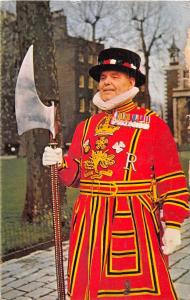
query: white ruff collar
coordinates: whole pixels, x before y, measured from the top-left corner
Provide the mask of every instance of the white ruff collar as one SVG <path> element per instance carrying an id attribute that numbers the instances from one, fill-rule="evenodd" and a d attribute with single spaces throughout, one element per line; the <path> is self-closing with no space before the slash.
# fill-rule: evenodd
<path id="1" fill-rule="evenodd" d="M 99 92 L 95 94 L 92 101 L 93 101 L 94 105 L 98 107 L 99 109 L 104 110 L 112 110 L 112 109 L 122 105 L 123 104 L 129 100 L 130 100 L 135 97 L 135 95 L 139 92 L 139 88 L 135 87 L 134 87 L 129 90 L 107 101 L 103 101 L 100 97 L 100 93 Z"/>

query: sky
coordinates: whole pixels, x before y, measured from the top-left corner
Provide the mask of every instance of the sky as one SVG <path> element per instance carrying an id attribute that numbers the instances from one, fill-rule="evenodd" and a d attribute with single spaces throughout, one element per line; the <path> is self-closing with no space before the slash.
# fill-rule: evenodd
<path id="1" fill-rule="evenodd" d="M 167 17 L 171 18 L 172 20 L 173 25 L 174 29 L 178 29 L 173 33 L 175 34 L 176 42 L 180 48 L 184 46 L 187 33 L 187 28 L 190 27 L 190 1 L 158 1 L 150 0 L 147 2 L 152 2 L 156 3 L 156 2 L 168 4 L 166 5 L 165 16 L 167 21 Z M 54 10 L 63 8 L 63 3 L 66 2 L 83 2 L 79 0 L 71 1 L 61 1 L 53 0 L 49 2 L 53 11 L 54 8 Z M 110 2 L 109 0 L 105 0 L 105 2 Z M 142 3 L 146 1 L 138 1 Z"/>
<path id="2" fill-rule="evenodd" d="M 175 37 L 175 41 L 177 46 L 180 50 L 180 61 L 184 64 L 184 56 L 183 52 L 186 44 L 186 40 L 188 35 L 188 28 L 190 28 L 190 1 L 150 1 L 155 2 L 164 3 L 165 7 L 164 11 L 166 22 L 171 21 L 171 31 Z M 150 90 L 153 101 L 159 103 L 164 104 L 164 92 L 165 94 L 164 85 L 164 69 L 169 62 L 169 57 L 167 49 L 168 45 L 163 50 L 163 57 L 162 62 L 157 61 L 157 57 L 152 56 L 151 61 L 152 59 L 152 65 L 150 75 Z M 51 8 L 55 10 L 63 8 L 63 1 L 51 1 Z M 173 37 L 171 34 L 171 38 L 169 42 L 171 45 Z M 115 43 L 115 44 L 110 45 L 115 47 L 120 46 Z M 105 46 L 110 46 L 109 43 Z M 145 1 L 139 1 L 142 3 Z M 109 2 L 108 0 L 105 2 Z"/>
<path id="3" fill-rule="evenodd" d="M 183 53 L 188 33 L 188 28 L 190 28 L 190 1 L 156 1 L 152 0 L 152 2 L 157 2 L 166 4 L 164 11 L 166 22 L 171 19 L 171 25 L 173 34 L 175 37 L 177 47 L 181 50 L 180 55 L 181 62 L 184 62 L 184 57 Z M 169 62 L 169 58 L 167 48 L 163 49 L 164 57 L 162 63 L 158 62 L 156 57 L 152 56 L 152 64 L 150 80 L 151 82 L 150 87 L 151 95 L 155 102 L 163 104 L 164 102 L 164 68 Z M 7 9 L 13 12 L 15 11 L 15 7 L 16 1 L 2 1 L 1 5 L 3 9 Z M 49 2 L 52 10 L 57 10 L 63 8 L 65 1 L 60 1 L 54 0 Z M 81 0 L 71 1 L 74 2 L 79 2 L 83 0 Z M 171 44 L 172 42 L 173 35 L 171 36 Z M 105 2 L 109 2 L 109 0 L 105 0 Z M 139 1 L 142 3 L 143 5 L 143 1 Z M 70 0 L 66 3 L 71 2 Z M 117 47 L 116 43 L 114 46 Z"/>

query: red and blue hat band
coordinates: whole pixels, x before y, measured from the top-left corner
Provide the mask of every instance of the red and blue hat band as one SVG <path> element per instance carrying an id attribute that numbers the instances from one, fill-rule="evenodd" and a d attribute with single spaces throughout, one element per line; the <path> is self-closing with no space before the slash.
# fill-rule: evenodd
<path id="1" fill-rule="evenodd" d="M 131 64 L 126 61 L 119 60 L 113 59 L 107 59 L 102 61 L 101 62 L 100 60 L 99 65 L 117 65 L 124 66 L 130 69 L 137 70 L 139 71 L 139 69 L 137 69 L 137 67 L 133 64 Z"/>

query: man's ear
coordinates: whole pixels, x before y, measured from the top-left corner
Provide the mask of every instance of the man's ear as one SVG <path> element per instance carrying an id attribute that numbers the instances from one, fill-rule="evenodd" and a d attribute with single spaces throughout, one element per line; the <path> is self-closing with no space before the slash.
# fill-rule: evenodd
<path id="1" fill-rule="evenodd" d="M 132 87 L 134 87 L 136 82 L 135 83 L 135 78 L 134 77 L 130 77 L 129 79 Z"/>

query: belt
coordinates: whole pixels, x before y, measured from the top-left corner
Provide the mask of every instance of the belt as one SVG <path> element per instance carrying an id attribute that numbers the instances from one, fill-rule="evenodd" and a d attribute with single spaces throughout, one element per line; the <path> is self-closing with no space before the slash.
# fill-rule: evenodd
<path id="1" fill-rule="evenodd" d="M 91 195 L 95 196 L 97 195 L 114 197 L 115 196 L 128 196 L 146 194 L 151 192 L 151 180 L 140 180 L 127 182 L 123 181 L 99 181 L 81 180 L 80 183 L 80 194 L 85 195 Z"/>

